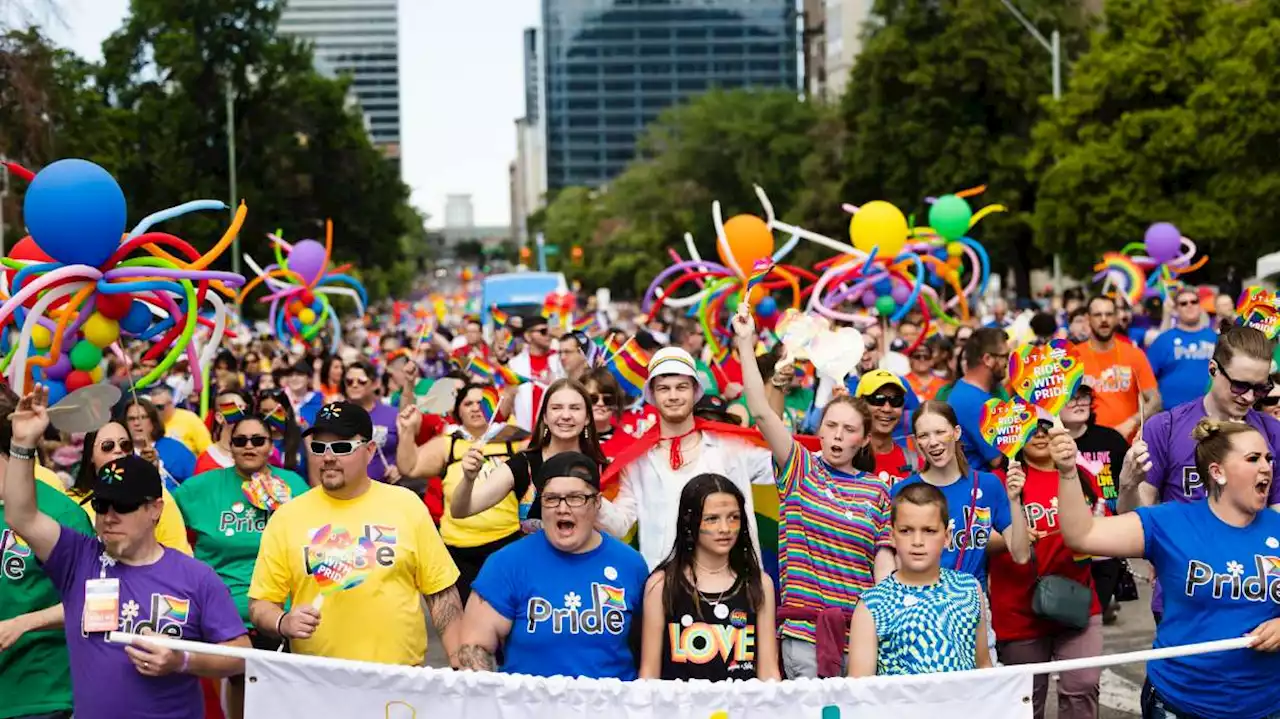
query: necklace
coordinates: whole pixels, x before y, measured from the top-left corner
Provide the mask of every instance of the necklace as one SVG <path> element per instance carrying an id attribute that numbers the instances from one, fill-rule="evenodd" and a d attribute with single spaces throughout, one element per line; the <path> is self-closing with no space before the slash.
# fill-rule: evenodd
<path id="1" fill-rule="evenodd" d="M 724 620 L 729 616 L 730 612 L 728 605 L 722 603 L 725 596 L 735 589 L 737 585 L 737 580 L 731 586 L 721 591 L 713 600 L 709 599 L 710 592 L 704 592 L 700 589 L 695 589 L 702 597 L 707 598 L 711 605 L 713 614 L 717 619 Z M 722 573 L 728 568 L 727 564 L 718 571 L 707 571 L 712 574 Z M 700 563 L 697 566 L 701 567 Z"/>
<path id="2" fill-rule="evenodd" d="M 694 563 L 697 568 L 705 573 L 713 575 L 722 574 L 727 571 L 729 565 L 727 561 L 718 568 L 708 568 L 703 565 L 694 558 Z"/>

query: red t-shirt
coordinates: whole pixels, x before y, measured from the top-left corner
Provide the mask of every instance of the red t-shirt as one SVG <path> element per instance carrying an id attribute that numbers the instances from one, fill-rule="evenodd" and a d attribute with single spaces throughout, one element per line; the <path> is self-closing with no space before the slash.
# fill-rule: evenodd
<path id="1" fill-rule="evenodd" d="M 535 416 L 540 411 L 544 389 L 544 385 L 549 384 L 546 374 L 549 368 L 549 360 L 550 354 L 536 355 L 531 352 L 529 354 L 530 369 L 532 377 L 535 381 L 533 385 L 532 406 Z"/>
<path id="2" fill-rule="evenodd" d="M 993 628 L 1000 641 L 1031 639 L 1056 634 L 1066 629 L 1061 625 L 1035 615 L 1031 610 L 1037 569 L 1041 576 L 1052 574 L 1069 578 L 1094 590 L 1090 558 L 1076 556 L 1065 544 L 1060 533 L 1057 505 L 1059 478 L 1057 472 L 1040 470 L 1024 464 L 1026 475 L 1022 499 L 1029 527 L 1037 531 L 1052 533 L 1035 542 L 1035 569 L 1031 564 L 1017 565 L 1009 553 L 992 554 L 989 560 L 989 590 Z M 1095 477 L 1080 469 L 1081 477 L 1094 488 L 1095 496 L 1100 496 Z M 1091 605 L 1091 614 L 1098 614 L 1102 611 L 1094 593 Z"/>
<path id="3" fill-rule="evenodd" d="M 442 433 L 447 425 L 444 418 L 438 415 L 423 413 L 422 421 L 414 442 L 420 447 L 426 444 L 429 440 Z"/>
<path id="4" fill-rule="evenodd" d="M 482 343 L 475 345 L 464 345 L 452 351 L 451 356 L 460 360 L 465 360 L 474 355 L 479 355 L 486 361 L 490 359 L 490 348 L 486 345 Z"/>
<path id="5" fill-rule="evenodd" d="M 909 464 L 904 449 L 895 444 L 890 452 L 883 454 L 873 453 L 875 464 L 874 472 L 877 476 L 882 472 L 900 480 L 910 476 L 919 471 L 919 467 L 914 467 Z"/>

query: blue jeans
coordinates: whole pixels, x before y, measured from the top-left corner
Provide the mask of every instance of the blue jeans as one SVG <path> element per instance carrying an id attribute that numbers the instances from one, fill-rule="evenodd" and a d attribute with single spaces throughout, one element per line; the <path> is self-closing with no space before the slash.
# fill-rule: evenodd
<path id="1" fill-rule="evenodd" d="M 1204 719 L 1200 715 L 1180 711 L 1169 706 L 1165 701 L 1147 680 L 1142 687 L 1141 696 L 1142 719 Z M 1267 719 L 1280 719 L 1280 712 L 1268 715 Z"/>

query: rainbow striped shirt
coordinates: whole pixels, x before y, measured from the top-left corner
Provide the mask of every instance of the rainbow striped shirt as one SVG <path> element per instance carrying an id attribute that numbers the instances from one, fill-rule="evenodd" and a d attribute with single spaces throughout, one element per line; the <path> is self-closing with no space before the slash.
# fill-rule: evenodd
<path id="1" fill-rule="evenodd" d="M 852 612 L 861 592 L 874 584 L 874 557 L 879 548 L 892 546 L 889 527 L 890 487 L 888 481 L 867 473 L 848 475 L 834 471 L 817 456 L 798 444 L 793 444 L 792 454 L 776 474 L 780 504 L 779 559 L 783 606 L 817 610 L 835 607 Z M 814 623 L 789 620 L 782 624 L 782 636 L 815 642 Z"/>

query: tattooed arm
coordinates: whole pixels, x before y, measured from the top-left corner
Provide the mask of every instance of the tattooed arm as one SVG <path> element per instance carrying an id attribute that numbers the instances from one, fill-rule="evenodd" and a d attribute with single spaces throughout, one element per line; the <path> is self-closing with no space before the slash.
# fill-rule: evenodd
<path id="1" fill-rule="evenodd" d="M 513 621 L 503 616 L 478 594 L 473 592 L 468 601 L 461 631 L 461 647 L 458 653 L 457 665 L 459 669 L 479 671 L 496 671 L 495 652 L 511 631 Z"/>
<path id="2" fill-rule="evenodd" d="M 425 596 L 426 603 L 433 624 L 450 659 L 451 666 L 458 668 L 459 641 L 463 616 L 463 607 L 456 586 L 451 586 L 439 592 Z"/>

